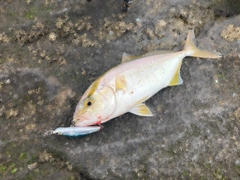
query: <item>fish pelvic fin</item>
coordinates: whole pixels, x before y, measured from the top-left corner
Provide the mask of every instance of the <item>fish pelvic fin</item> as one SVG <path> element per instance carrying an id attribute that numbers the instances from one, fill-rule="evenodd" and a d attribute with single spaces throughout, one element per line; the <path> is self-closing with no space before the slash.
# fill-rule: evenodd
<path id="1" fill-rule="evenodd" d="M 173 77 L 169 83 L 168 86 L 174 86 L 182 84 L 183 82 L 182 78 L 180 74 L 180 70 L 182 62 L 183 61 L 181 61 L 178 66 L 178 68 Z"/>
<path id="2" fill-rule="evenodd" d="M 185 45 L 184 50 L 188 51 L 192 51 L 192 52 L 189 56 L 195 57 L 206 58 L 220 58 L 223 56 L 218 52 L 213 52 L 205 50 L 202 50 L 197 47 L 195 43 L 195 37 L 193 29 L 192 31 L 191 29 L 188 33 L 187 39 Z"/>
<path id="3" fill-rule="evenodd" d="M 153 116 L 152 112 L 151 111 L 144 103 L 139 103 L 141 104 L 138 104 L 132 108 L 129 112 L 139 116 L 149 116 L 147 117 Z"/>

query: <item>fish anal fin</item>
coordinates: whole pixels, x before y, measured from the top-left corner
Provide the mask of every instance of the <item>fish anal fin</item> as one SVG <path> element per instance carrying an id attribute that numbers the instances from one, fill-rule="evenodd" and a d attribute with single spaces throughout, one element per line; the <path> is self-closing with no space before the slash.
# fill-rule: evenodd
<path id="1" fill-rule="evenodd" d="M 168 85 L 168 86 L 172 86 L 179 85 L 183 83 L 183 81 L 180 74 L 180 70 L 182 62 L 180 62 L 176 72 L 175 73 L 173 77 Z"/>
<path id="2" fill-rule="evenodd" d="M 123 75 L 117 75 L 115 81 L 115 87 L 116 91 L 117 91 L 121 90 L 125 92 L 127 87 L 127 82 L 126 84 L 125 76 Z"/>
<path id="3" fill-rule="evenodd" d="M 135 106 L 131 109 L 130 110 L 129 112 L 139 116 L 153 116 L 152 112 L 151 111 L 144 103 L 141 103 Z"/>

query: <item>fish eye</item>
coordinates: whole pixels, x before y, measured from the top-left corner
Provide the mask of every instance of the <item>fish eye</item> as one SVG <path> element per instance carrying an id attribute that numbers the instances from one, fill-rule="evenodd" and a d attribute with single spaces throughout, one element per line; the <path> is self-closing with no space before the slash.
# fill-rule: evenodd
<path id="1" fill-rule="evenodd" d="M 89 100 L 87 103 L 87 106 L 91 106 L 92 104 L 91 100 L 90 102 Z"/>
<path id="2" fill-rule="evenodd" d="M 92 98 L 87 98 L 84 102 L 84 106 L 87 107 L 89 107 L 93 105 L 94 101 Z"/>

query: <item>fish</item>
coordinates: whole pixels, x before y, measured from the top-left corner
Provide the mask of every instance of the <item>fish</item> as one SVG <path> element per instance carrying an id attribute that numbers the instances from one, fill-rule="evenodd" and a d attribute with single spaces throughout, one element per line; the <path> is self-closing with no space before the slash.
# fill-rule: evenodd
<path id="1" fill-rule="evenodd" d="M 123 54 L 122 63 L 110 69 L 94 81 L 81 97 L 76 107 L 73 117 L 72 124 L 76 127 L 86 127 L 94 125 L 100 125 L 108 121 L 128 112 L 140 116 L 151 117 L 153 114 L 149 107 L 144 102 L 162 89 L 168 86 L 174 86 L 183 84 L 183 80 L 180 74 L 180 70 L 182 63 L 182 59 L 188 56 L 203 58 L 220 58 L 223 56 L 218 52 L 213 52 L 199 49 L 196 45 L 194 31 L 190 30 L 187 37 L 183 51 L 174 52 L 168 51 L 169 52 L 156 51 L 145 54 L 141 56 L 133 56 L 126 53 Z"/>

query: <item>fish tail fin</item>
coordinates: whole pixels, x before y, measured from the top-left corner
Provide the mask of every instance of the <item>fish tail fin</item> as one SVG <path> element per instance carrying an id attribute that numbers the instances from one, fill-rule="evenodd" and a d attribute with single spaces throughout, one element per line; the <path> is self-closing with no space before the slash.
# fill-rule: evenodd
<path id="1" fill-rule="evenodd" d="M 192 30 L 190 30 L 188 34 L 184 49 L 184 50 L 188 51 L 192 51 L 192 52 L 189 56 L 195 57 L 206 58 L 221 58 L 222 56 L 221 54 L 217 52 L 213 52 L 199 49 L 196 45 L 195 42 L 195 38 L 194 31 Z"/>

